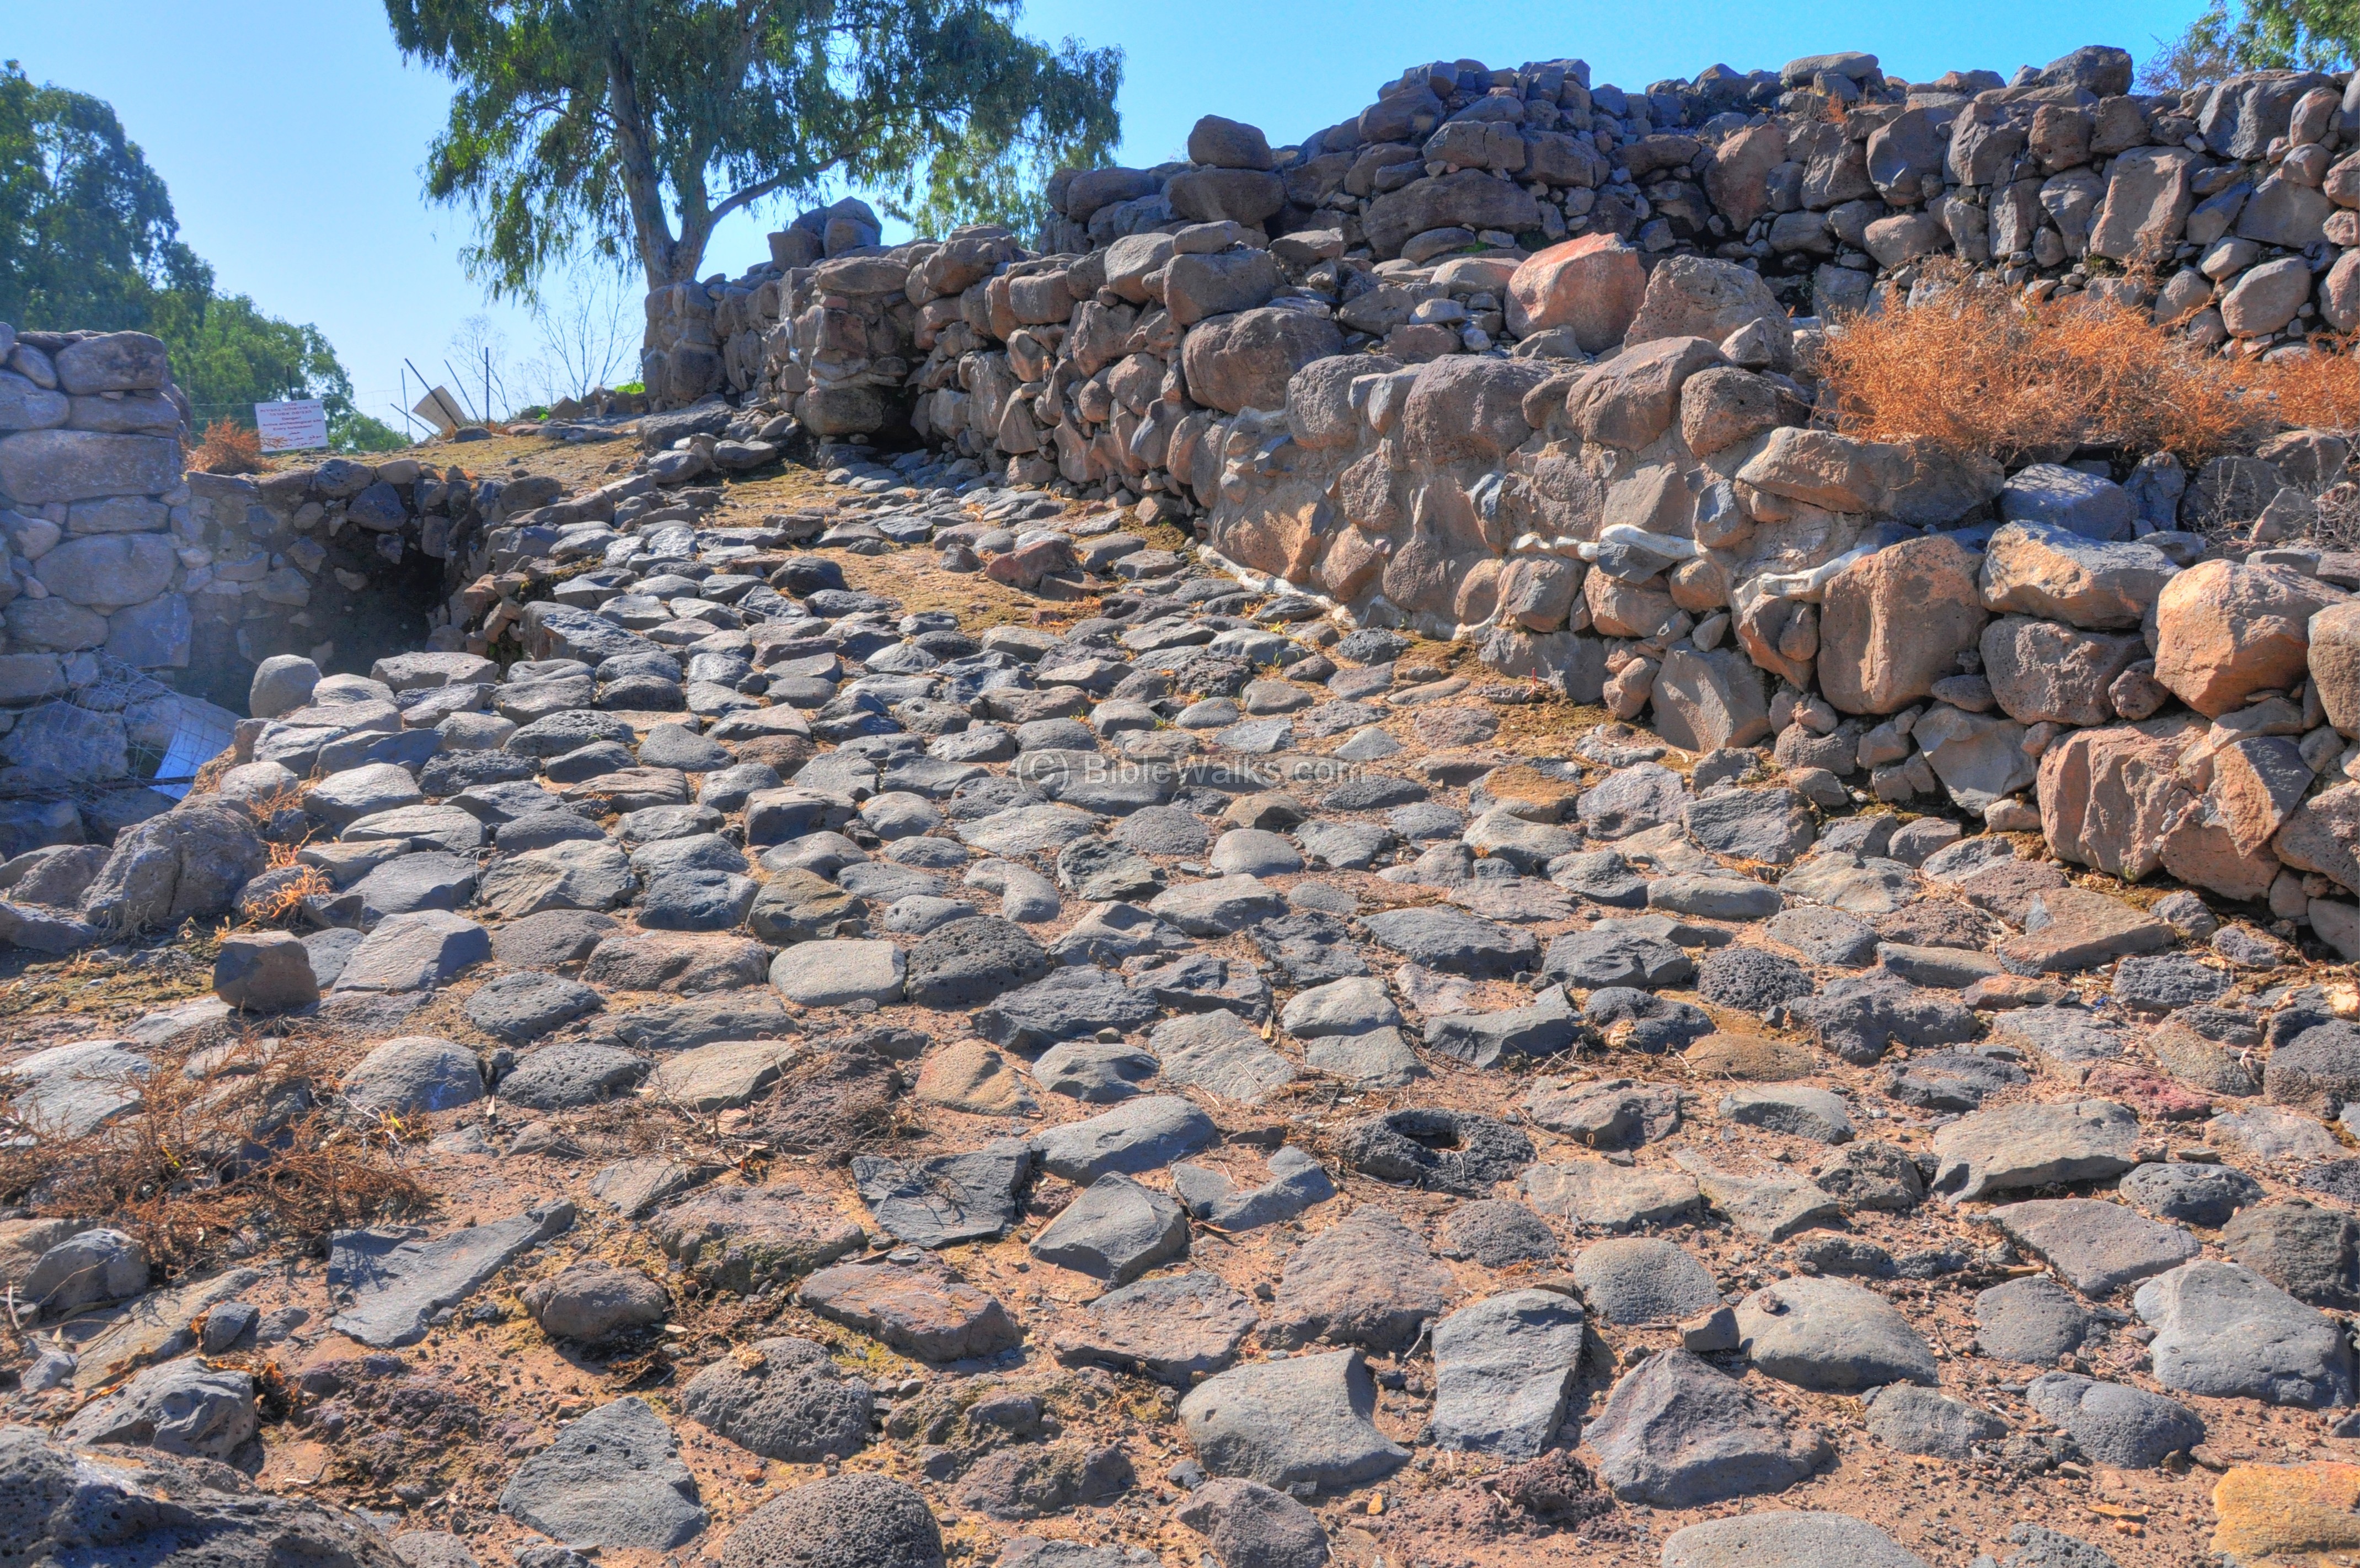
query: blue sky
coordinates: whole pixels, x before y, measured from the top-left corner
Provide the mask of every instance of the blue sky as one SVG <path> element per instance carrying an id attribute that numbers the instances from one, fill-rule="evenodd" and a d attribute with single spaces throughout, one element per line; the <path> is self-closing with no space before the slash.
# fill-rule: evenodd
<path id="1" fill-rule="evenodd" d="M 419 170 L 448 102 L 447 83 L 400 60 L 372 0 L 78 0 L 71 5 L 12 6 L 0 47 L 33 77 L 105 97 L 169 185 L 187 241 L 214 266 L 224 289 L 251 294 L 268 312 L 318 325 L 340 351 L 364 408 L 391 419 L 405 356 L 435 376 L 467 318 L 488 314 L 515 361 L 535 354 L 535 329 L 517 310 L 490 306 L 459 264 L 467 215 L 424 201 Z M 1592 0 L 1351 0 L 1109 4 L 1107 0 L 1034 0 L 1025 13 L 1028 31 L 1125 49 L 1123 161 L 1146 165 L 1178 156 L 1193 120 L 1212 112 L 1262 125 L 1277 146 L 1357 112 L 1384 82 L 1417 60 L 1475 58 L 1495 67 L 1566 56 L 1589 60 L 1597 81 L 1634 87 L 1721 62 L 1741 70 L 1776 66 L 1801 53 L 1868 49 L 1895 74 L 1923 81 L 1948 70 L 2040 64 L 2082 43 L 2115 43 L 2142 59 L 2201 12 L 2203 0 L 2138 4 L 2058 0 L 2040 5 L 1624 3 Z M 740 271 L 766 255 L 761 234 L 792 214 L 774 212 L 726 223 L 707 256 L 707 271 Z"/>

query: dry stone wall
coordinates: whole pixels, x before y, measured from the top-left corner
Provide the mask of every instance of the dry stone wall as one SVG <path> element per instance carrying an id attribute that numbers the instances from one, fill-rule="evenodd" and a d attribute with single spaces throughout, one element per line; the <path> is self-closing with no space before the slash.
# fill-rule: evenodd
<path id="1" fill-rule="evenodd" d="M 1653 726 L 1691 751 L 1770 744 L 1780 760 L 1888 800 L 1943 801 L 2005 827 L 2041 827 L 2068 859 L 2183 879 L 2349 932 L 2334 855 L 2302 847 L 2306 794 L 2339 779 L 2350 737 L 2309 665 L 2310 621 L 2360 584 L 2360 561 L 2289 544 L 2346 472 L 2344 436 L 2301 430 L 2191 474 L 2166 455 L 2063 450 L 2016 469 L 1815 429 L 1818 349 L 1846 315 L 1929 294 L 1943 256 L 2041 299 L 2078 297 L 2147 311 L 2225 357 L 2298 352 L 2308 332 L 2360 325 L 2360 89 L 2347 74 L 2256 71 L 2183 93 L 2133 94 L 2127 52 L 2090 47 L 2007 82 L 1987 71 L 1904 83 L 1856 53 L 1618 91 L 1571 60 L 1496 71 L 1468 60 L 1417 67 L 1355 118 L 1273 150 L 1259 128 L 1209 116 L 1192 132 L 1185 165 L 1061 174 L 1039 255 L 989 227 L 890 248 L 815 242 L 812 217 L 778 240 L 775 262 L 714 297 L 721 387 L 789 410 L 814 436 L 926 445 L 1017 484 L 1135 504 L 1142 520 L 1188 520 L 1209 558 L 1258 585 L 1313 599 L 1345 621 L 1473 639 L 1489 663 Z"/>
<path id="2" fill-rule="evenodd" d="M 491 528 L 559 498 L 557 481 L 518 472 L 480 474 L 405 455 L 373 464 L 341 456 L 248 478 L 184 472 L 185 407 L 158 340 L 143 333 L 17 332 L 0 323 L 0 860 L 48 844 L 108 841 L 121 827 L 169 808 L 193 768 L 226 746 L 262 662 L 292 654 L 333 669 L 366 671 L 379 656 L 461 641 L 452 613 L 467 613 L 460 587 L 489 569 Z"/>

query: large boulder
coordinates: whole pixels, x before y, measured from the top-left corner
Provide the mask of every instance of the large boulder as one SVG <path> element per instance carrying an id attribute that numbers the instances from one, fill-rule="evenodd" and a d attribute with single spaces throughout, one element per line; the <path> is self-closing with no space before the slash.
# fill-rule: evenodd
<path id="1" fill-rule="evenodd" d="M 1985 549 L 1982 575 L 1982 601 L 1987 609 L 2062 621 L 2085 629 L 2136 627 L 2179 570 L 2161 551 L 2145 543 L 2102 541 L 2054 523 L 2012 522 L 1995 531 Z"/>
<path id="2" fill-rule="evenodd" d="M 1677 418 L 1681 389 L 1693 374 L 1725 362 L 1716 343 L 1701 338 L 1661 338 L 1626 350 L 1586 372 L 1568 391 L 1567 416 L 1585 440 L 1630 450 L 1645 447 L 1662 436 Z"/>
<path id="3" fill-rule="evenodd" d="M 173 438 L 51 429 L 21 431 L 0 439 L 0 494 L 23 509 L 117 495 L 158 494 L 172 489 L 182 478 L 180 448 Z"/>
<path id="4" fill-rule="evenodd" d="M 2093 540 L 2120 540 L 2131 535 L 2135 509 L 2128 491 L 2106 478 L 2053 463 L 2036 463 L 2009 477 L 1999 498 L 2000 514 L 2007 523 L 2042 523 Z"/>
<path id="5" fill-rule="evenodd" d="M 1544 249 L 1519 264 L 1510 281 L 1505 303 L 1508 329 L 1520 337 L 1562 326 L 1572 330 L 1577 344 L 1586 353 L 1598 354 L 1622 343 L 1640 308 L 1649 283 L 1638 252 L 1612 233 L 1581 236 Z"/>
<path id="6" fill-rule="evenodd" d="M 1174 176 L 1164 192 L 1175 215 L 1199 223 L 1233 222 L 1256 228 L 1285 206 L 1285 185 L 1277 174 L 1262 170 L 1207 167 L 1188 169 Z"/>
<path id="7" fill-rule="evenodd" d="M 1724 138 L 1715 149 L 1702 180 L 1709 200 L 1734 228 L 1744 229 L 1769 208 L 1768 179 L 1772 170 L 1787 158 L 1787 139 L 1785 130 L 1775 123 L 1752 126 Z"/>
<path id="8" fill-rule="evenodd" d="M 186 918 L 216 916 L 228 909 L 240 887 L 264 869 L 268 854 L 248 816 L 236 807 L 201 800 L 128 828 L 118 836 L 114 853 L 83 895 L 82 917 L 94 926 L 123 931 L 176 924 Z"/>
<path id="9" fill-rule="evenodd" d="M 1522 410 L 1525 396 L 1551 377 L 1550 369 L 1536 361 L 1451 354 L 1430 362 L 1417 370 L 1403 411 L 1398 438 L 1404 455 L 1412 462 L 1440 465 L 1470 459 L 1494 464 L 1529 438 L 1532 430 Z"/>
<path id="10" fill-rule="evenodd" d="M 2155 679 L 2189 706 L 2211 718 L 2240 707 L 2254 691 L 2289 687 L 2306 676 L 2310 620 L 2321 611 L 2345 599 L 2343 593 L 2289 567 L 2204 561 L 2173 578 L 2161 591 L 2156 604 L 2157 648 Z"/>
<path id="11" fill-rule="evenodd" d="M 2114 634 L 2083 631 L 2050 620 L 2009 614 L 1985 626 L 1980 640 L 1983 674 L 1998 704 L 2010 717 L 2023 724 L 2049 722 L 2076 726 L 2099 726 L 2114 717 L 2108 689 L 2124 671 L 2147 655 L 2144 641 L 2135 633 Z"/>
<path id="12" fill-rule="evenodd" d="M 1211 317 L 1253 309 L 1266 304 L 1283 279 L 1275 263 L 1267 250 L 1242 247 L 1211 254 L 1190 254 L 1172 256 L 1166 267 L 1164 302 L 1174 322 L 1185 328 Z"/>
<path id="13" fill-rule="evenodd" d="M 1275 412 L 1284 407 L 1288 381 L 1303 365 L 1343 351 L 1342 334 L 1332 321 L 1300 310 L 1265 307 L 1205 321 L 1189 332 L 1183 345 L 1182 362 L 1189 396 L 1199 404 L 1232 414 L 1251 408 Z"/>
<path id="14" fill-rule="evenodd" d="M 2193 201 L 2191 180 L 2201 159 L 2184 147 L 2136 147 L 2118 156 L 2111 166 L 2104 201 L 2091 229 L 2088 248 L 2094 255 L 2125 262 L 2157 260 L 2167 255 L 2180 237 Z"/>
<path id="15" fill-rule="evenodd" d="M 1656 730 L 1670 743 L 1699 756 L 1721 748 L 1751 746 L 1772 734 L 1765 673 L 1735 648 L 1698 649 L 1677 646 L 1666 654 L 1651 691 Z"/>
<path id="16" fill-rule="evenodd" d="M 2308 626 L 2307 667 L 2328 721 L 2345 738 L 2360 736 L 2360 602 L 2347 601 L 2326 607 L 2313 615 Z"/>
<path id="17" fill-rule="evenodd" d="M 1774 430 L 1761 451 L 1739 470 L 1739 480 L 1766 493 L 1841 513 L 1893 517 L 1915 525 L 1946 525 L 1996 498 L 2005 482 L 1998 463 L 1980 454 L 1950 452 L 1923 441 L 1874 442 L 1830 431 L 1789 427 Z"/>
<path id="18" fill-rule="evenodd" d="M 1820 619 L 1819 672 L 1822 691 L 1835 708 L 1849 713 L 1890 713 L 1928 695 L 1935 681 L 1958 672 L 1959 652 L 1975 647 L 1987 619 L 1976 577 L 1980 560 L 1946 535 L 1908 540 L 1858 561 L 1827 583 Z"/>
<path id="19" fill-rule="evenodd" d="M 113 606 L 143 603 L 168 588 L 179 563 L 171 539 L 160 534 L 95 535 L 69 540 L 46 552 L 34 566 L 33 574 L 49 593 L 75 604 Z"/>
<path id="20" fill-rule="evenodd" d="M 1411 236 L 1437 228 L 1461 227 L 1473 231 L 1491 229 L 1514 233 L 1539 225 L 1538 200 L 1520 183 L 1495 179 L 1487 169 L 1468 169 L 1418 180 L 1372 201 L 1363 218 L 1363 229 L 1380 260 L 1395 257 Z"/>
<path id="21" fill-rule="evenodd" d="M 2183 713 L 2136 724 L 2074 731 L 2055 740 L 2041 758 L 2037 789 L 2044 837 L 2059 856 L 2133 881 L 2152 874 L 2163 865 L 2163 842 L 2189 799 L 2177 779 L 2178 761 L 2196 721 Z"/>
<path id="22" fill-rule="evenodd" d="M 1733 262 L 1695 256 L 1664 257 L 1648 275 L 1643 302 L 1628 329 L 1625 342 L 1634 344 L 1666 337 L 1702 337 L 1718 343 L 1750 323 L 1761 320 L 1781 332 L 1786 331 L 1786 315 L 1759 273 Z"/>

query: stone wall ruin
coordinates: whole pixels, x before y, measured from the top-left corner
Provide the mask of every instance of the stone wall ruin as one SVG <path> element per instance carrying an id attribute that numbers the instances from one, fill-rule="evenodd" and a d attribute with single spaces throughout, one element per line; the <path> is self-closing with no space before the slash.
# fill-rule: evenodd
<path id="1" fill-rule="evenodd" d="M 1357 117 L 1273 150 L 1257 127 L 1207 116 L 1179 166 L 1061 174 L 1038 252 L 995 228 L 892 246 L 808 246 L 708 291 L 716 370 L 694 390 L 787 409 L 815 437 L 931 447 L 928 474 L 968 463 L 1011 485 L 1124 503 L 1144 521 L 1185 520 L 1216 564 L 1347 620 L 1472 640 L 1493 667 L 1638 719 L 1692 751 L 1771 742 L 1779 759 L 1892 801 L 1945 802 L 2007 828 L 2042 827 L 2063 856 L 2134 876 L 2161 868 L 2219 893 L 2355 934 L 2340 894 L 2360 877 L 2306 840 L 2354 736 L 2310 648 L 2311 619 L 2360 583 L 2360 561 L 2287 542 L 2347 471 L 2344 435 L 2300 430 L 2191 474 L 2161 454 L 2087 450 L 2002 467 L 1817 428 L 1816 351 L 1846 315 L 1928 295 L 1944 257 L 2034 298 L 2139 309 L 2226 358 L 2299 352 L 2309 332 L 2360 324 L 2360 84 L 2348 73 L 2256 71 L 2181 93 L 2133 93 L 2128 53 L 2093 46 L 2006 82 L 1985 71 L 1903 83 L 1858 53 L 1618 91 L 1573 60 L 1495 71 L 1464 60 L 1409 71 Z M 2256 622 L 2285 630 L 2277 660 L 2252 652 Z"/>

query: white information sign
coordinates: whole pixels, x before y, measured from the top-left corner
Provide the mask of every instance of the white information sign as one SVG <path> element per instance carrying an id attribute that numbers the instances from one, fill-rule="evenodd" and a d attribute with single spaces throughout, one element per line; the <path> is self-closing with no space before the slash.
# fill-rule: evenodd
<path id="1" fill-rule="evenodd" d="M 267 453 L 325 448 L 329 442 L 323 401 L 317 398 L 254 405 L 261 451 Z"/>

